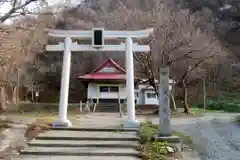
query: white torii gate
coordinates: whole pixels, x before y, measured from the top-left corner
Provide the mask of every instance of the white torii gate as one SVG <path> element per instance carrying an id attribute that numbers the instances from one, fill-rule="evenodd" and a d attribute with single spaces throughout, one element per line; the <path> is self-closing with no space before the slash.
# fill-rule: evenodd
<path id="1" fill-rule="evenodd" d="M 72 126 L 71 122 L 68 120 L 67 115 L 69 88 L 70 71 L 71 63 L 71 52 L 74 51 L 125 51 L 126 59 L 126 73 L 127 103 L 127 107 L 128 119 L 124 122 L 124 127 L 137 127 L 139 124 L 135 118 L 135 107 L 134 84 L 134 73 L 133 52 L 146 52 L 150 51 L 150 47 L 147 45 L 138 45 L 137 43 L 133 43 L 133 39 L 139 39 L 148 37 L 153 31 L 153 29 L 149 29 L 136 31 L 105 31 L 101 28 L 95 28 L 91 30 L 55 30 L 47 29 L 49 36 L 53 37 L 64 38 L 64 43 L 60 43 L 56 45 L 47 45 L 47 51 L 64 51 L 63 58 L 62 70 L 61 85 L 60 95 L 59 114 L 58 120 L 53 123 L 53 126 Z M 125 39 L 125 43 L 122 43 L 118 45 L 104 45 L 104 39 L 120 39 Z M 87 45 L 83 45 L 76 43 L 72 43 L 72 38 L 83 40 L 92 40 L 92 44 Z"/>

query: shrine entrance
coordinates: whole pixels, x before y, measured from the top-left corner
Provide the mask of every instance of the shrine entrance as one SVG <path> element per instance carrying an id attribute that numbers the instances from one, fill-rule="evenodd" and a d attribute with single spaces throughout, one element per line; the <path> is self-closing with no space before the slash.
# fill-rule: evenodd
<path id="1" fill-rule="evenodd" d="M 149 52 L 151 48 L 147 45 L 138 45 L 137 43 L 133 43 L 133 39 L 138 39 L 147 38 L 153 31 L 153 29 L 149 29 L 136 31 L 109 31 L 102 28 L 94 28 L 91 30 L 57 30 L 47 29 L 49 37 L 63 38 L 65 43 L 60 43 L 56 45 L 47 45 L 47 51 L 63 51 L 63 62 L 62 66 L 61 87 L 60 93 L 59 112 L 58 121 L 53 122 L 53 126 L 72 126 L 71 122 L 68 120 L 67 115 L 68 102 L 69 90 L 70 70 L 71 66 L 71 52 L 78 51 L 92 51 L 96 52 L 101 51 L 116 51 L 125 52 L 126 60 L 126 73 L 127 110 L 128 118 L 123 126 L 128 127 L 133 127 L 139 124 L 135 118 L 135 107 L 134 84 L 134 65 L 133 52 Z M 109 39 L 124 39 L 125 43 L 114 45 L 104 44 L 105 40 Z M 92 44 L 78 44 L 82 40 L 91 40 Z M 80 40 L 77 42 L 73 42 L 72 38 Z"/>

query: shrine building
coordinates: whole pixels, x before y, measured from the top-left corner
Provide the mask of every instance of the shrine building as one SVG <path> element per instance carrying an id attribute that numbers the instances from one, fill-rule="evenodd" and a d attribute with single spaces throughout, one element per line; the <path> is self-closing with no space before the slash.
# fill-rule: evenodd
<path id="1" fill-rule="evenodd" d="M 107 60 L 96 69 L 90 73 L 78 77 L 81 81 L 83 84 L 84 82 L 86 87 L 87 85 L 87 97 L 88 99 L 92 99 L 94 103 L 124 103 L 126 100 L 126 73 L 125 69 L 115 62 L 113 59 L 110 58 Z M 150 83 L 144 83 L 145 80 L 140 78 L 135 77 L 135 101 L 136 105 L 158 105 L 158 96 L 157 96 L 153 87 L 148 84 Z M 171 81 L 170 79 L 169 84 L 170 90 L 172 87 L 172 79 Z"/>

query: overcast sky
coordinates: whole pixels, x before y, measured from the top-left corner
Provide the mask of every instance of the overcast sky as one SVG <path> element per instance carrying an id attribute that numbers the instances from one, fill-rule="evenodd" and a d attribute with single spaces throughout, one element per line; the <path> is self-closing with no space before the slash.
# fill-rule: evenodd
<path id="1" fill-rule="evenodd" d="M 0 13 L 4 13 L 8 11 L 11 7 L 10 3 L 5 3 L 2 5 L 0 5 Z M 53 6 L 54 5 L 59 4 L 59 2 L 63 2 L 63 0 L 47 0 L 49 6 Z M 28 9 L 29 9 L 33 10 L 37 8 L 38 5 L 35 5 L 38 3 L 32 3 L 28 5 Z"/>
<path id="2" fill-rule="evenodd" d="M 51 6 L 60 5 L 64 5 L 62 4 L 66 3 L 70 5 L 74 5 L 73 6 L 78 4 L 82 1 L 80 0 L 47 0 L 48 6 L 53 7 Z M 2 5 L 0 5 L 0 15 L 5 13 L 9 11 L 11 7 L 10 3 L 5 3 Z M 28 10 L 33 11 L 35 12 L 39 10 L 39 5 L 36 3 L 31 3 L 31 4 L 27 6 Z M 25 0 L 23 0 L 24 3 Z M 8 20 L 7 24 L 9 22 Z"/>

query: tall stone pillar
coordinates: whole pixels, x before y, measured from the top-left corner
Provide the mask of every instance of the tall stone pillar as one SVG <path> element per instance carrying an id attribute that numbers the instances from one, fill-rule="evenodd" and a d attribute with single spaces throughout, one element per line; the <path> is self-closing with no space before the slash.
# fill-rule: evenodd
<path id="1" fill-rule="evenodd" d="M 61 85 L 60 96 L 59 111 L 59 115 L 58 120 L 53 123 L 52 125 L 55 126 L 70 126 L 72 125 L 70 121 L 67 119 L 68 105 L 69 87 L 70 76 L 71 60 L 71 47 L 72 41 L 70 37 L 66 37 L 64 41 L 64 46 L 63 61 L 62 68 Z"/>
<path id="2" fill-rule="evenodd" d="M 182 146 L 180 137 L 172 135 L 171 124 L 171 116 L 170 101 L 169 94 L 170 96 L 169 89 L 169 67 L 163 67 L 165 68 L 160 68 L 159 88 L 159 122 L 160 128 L 158 133 L 155 137 L 155 140 L 160 141 L 166 142 L 171 145 L 177 148 L 178 151 L 181 151 Z"/>
<path id="3" fill-rule="evenodd" d="M 127 110 L 128 118 L 125 122 L 124 127 L 127 128 L 135 128 L 139 127 L 139 122 L 136 120 L 135 115 L 135 97 L 134 80 L 134 65 L 133 52 L 132 48 L 133 46 L 133 42 L 132 38 L 128 37 L 127 36 L 125 44 L 126 46 L 126 83 L 127 101 Z"/>
<path id="4" fill-rule="evenodd" d="M 169 96 L 170 95 L 169 90 L 169 68 L 167 67 L 160 69 L 160 78 L 159 84 L 160 84 L 158 88 L 159 90 L 159 114 L 160 118 L 159 119 L 159 123 L 161 127 L 160 130 L 159 135 L 166 136 L 170 136 L 171 134 L 171 121 L 170 123 L 171 118 L 171 114 Z"/>

